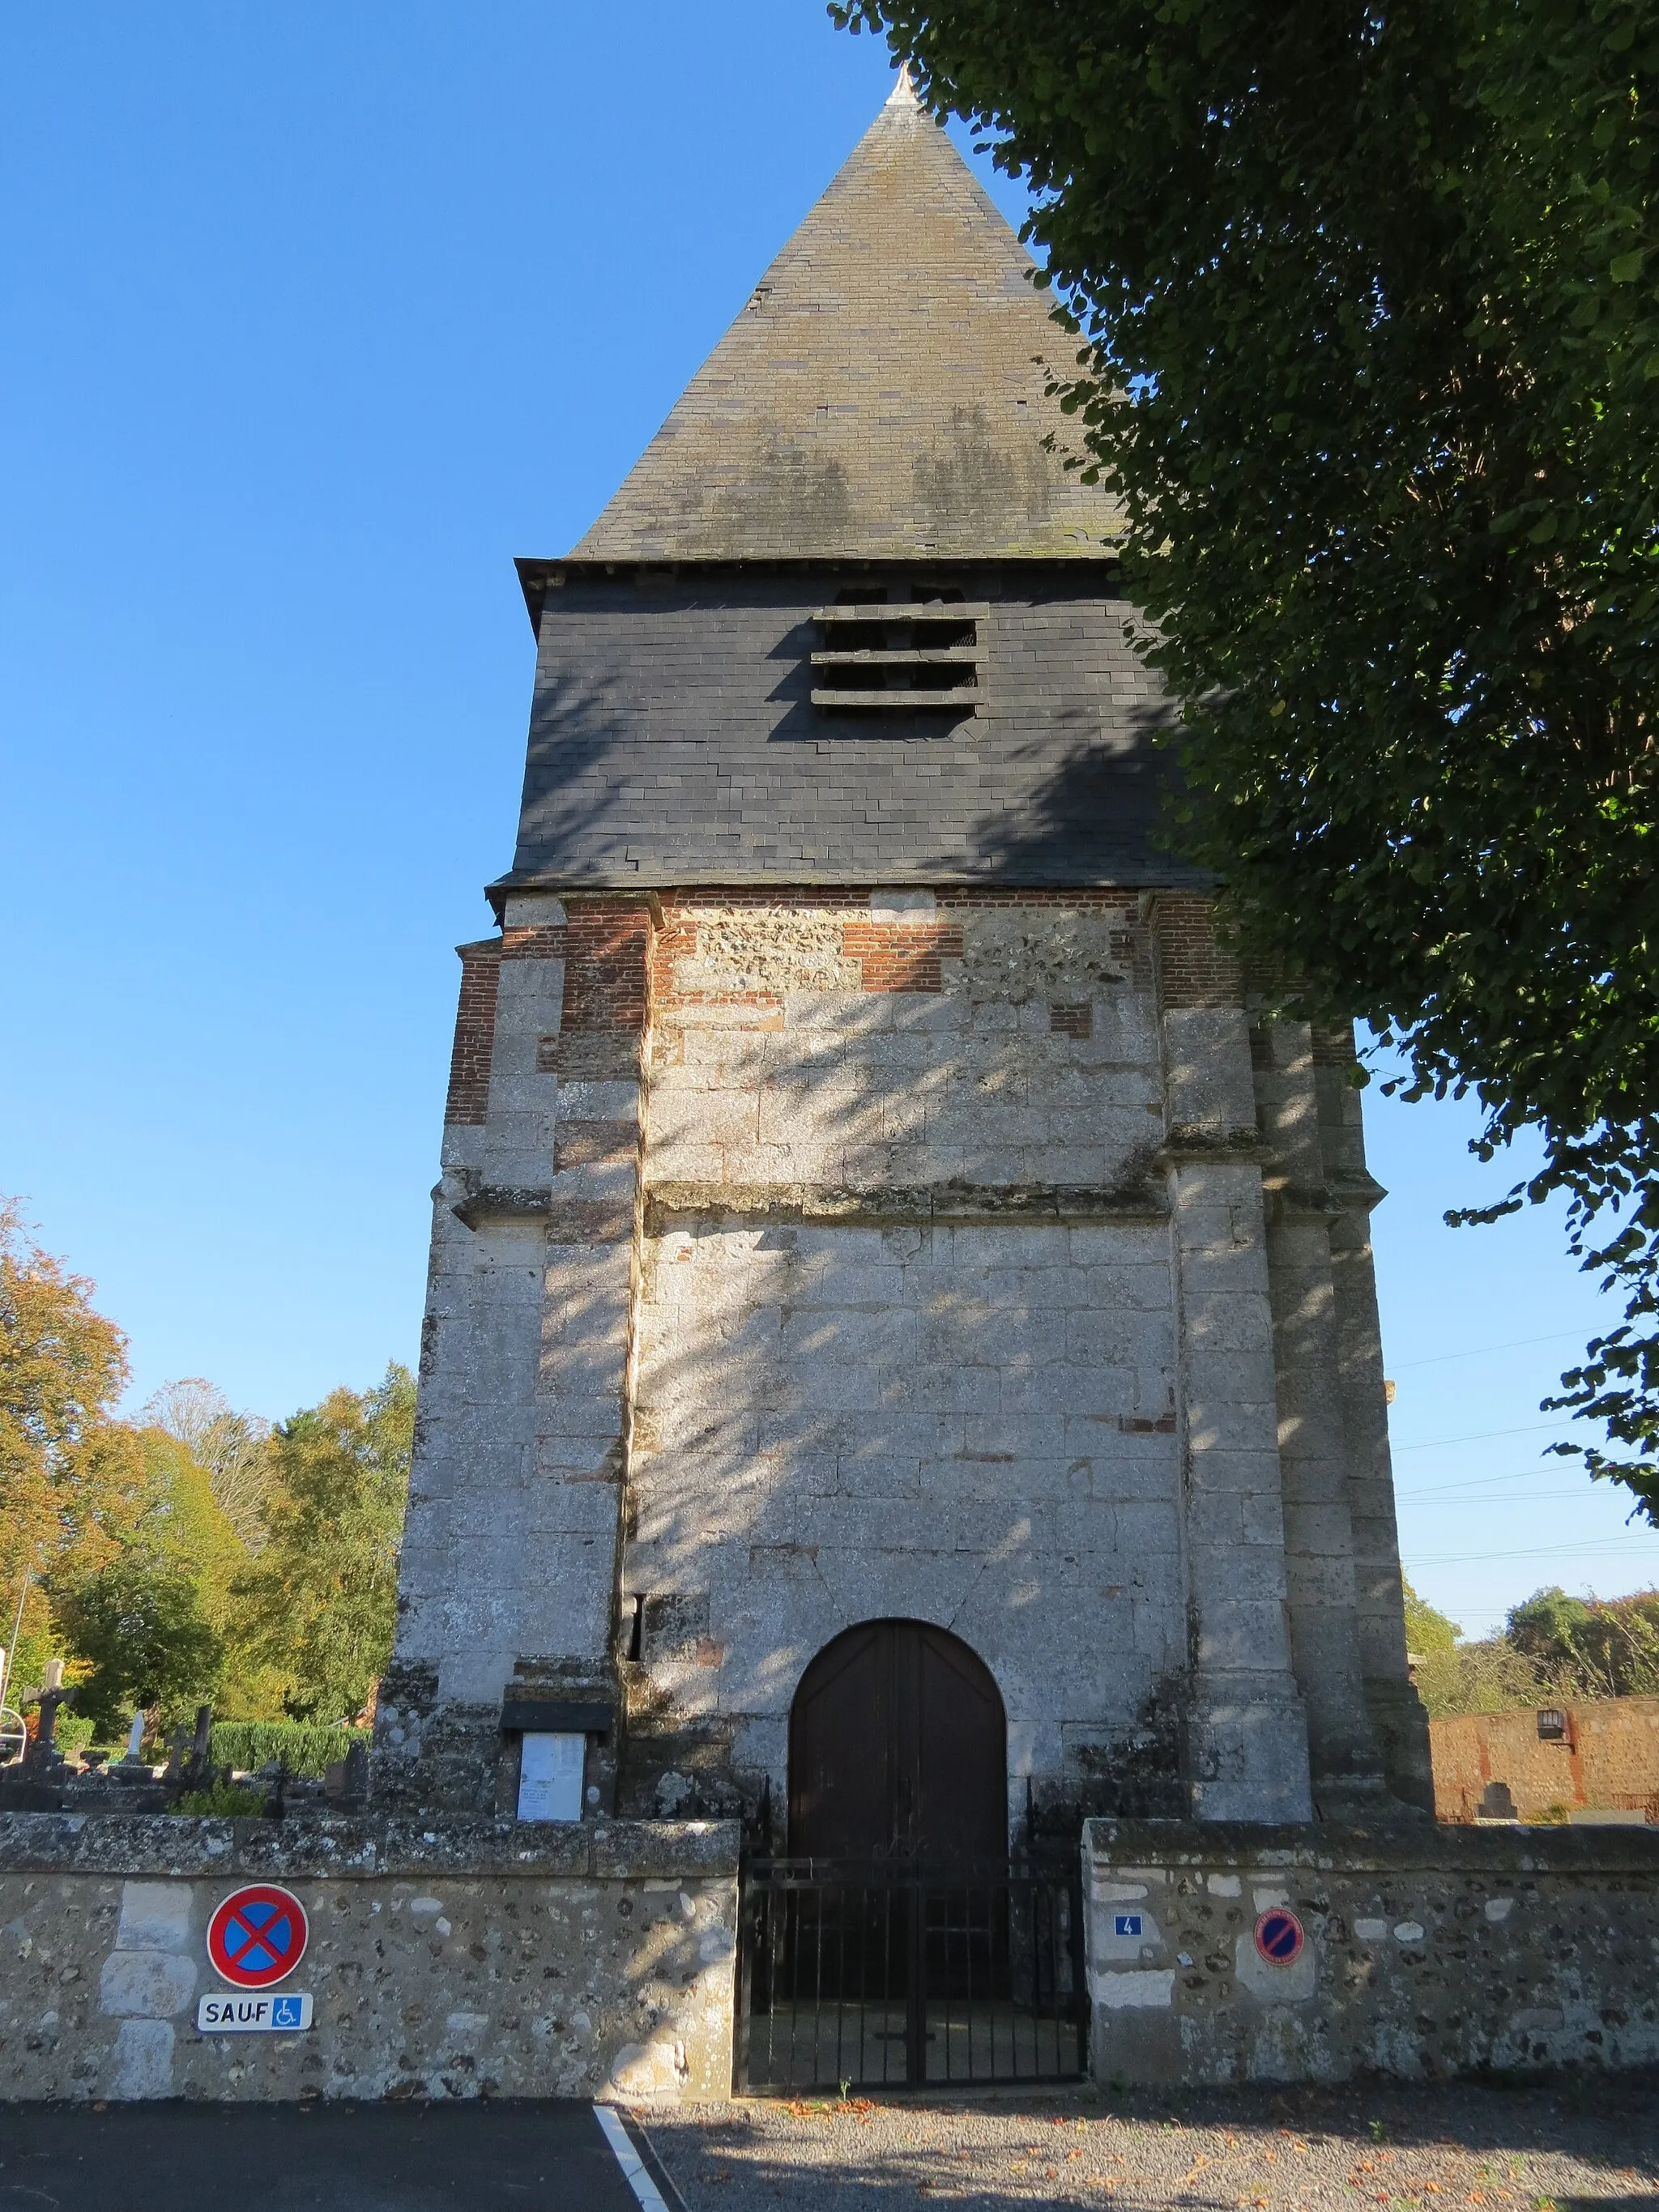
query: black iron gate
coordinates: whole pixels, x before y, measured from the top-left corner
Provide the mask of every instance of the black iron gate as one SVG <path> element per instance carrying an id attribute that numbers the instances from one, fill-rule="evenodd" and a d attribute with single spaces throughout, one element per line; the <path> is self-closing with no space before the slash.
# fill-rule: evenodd
<path id="1" fill-rule="evenodd" d="M 1087 2012 L 1079 1879 L 1075 1872 L 930 1868 L 901 1862 L 855 1864 L 759 1858 L 744 1866 L 741 1894 L 735 2087 L 745 2092 L 1074 2080 L 1085 2071 Z"/>

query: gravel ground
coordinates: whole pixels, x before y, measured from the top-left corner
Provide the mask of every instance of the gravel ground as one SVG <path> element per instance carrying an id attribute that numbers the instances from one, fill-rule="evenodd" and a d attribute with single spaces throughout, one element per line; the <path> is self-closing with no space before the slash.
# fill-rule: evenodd
<path id="1" fill-rule="evenodd" d="M 1016 2203 L 1125 2208 L 1193 2207 L 1193 2212 L 1363 2212 L 1375 2205 L 1401 2212 L 1567 2212 L 1578 2206 L 1609 2212 L 1659 2203 L 1659 2081 L 1627 2075 L 1595 2082 L 1555 2081 L 1520 2088 L 1439 2086 L 1194 2094 L 1170 2100 L 1077 2093 L 945 2099 L 755 2100 L 692 2106 L 648 2116 L 649 2136 L 691 2212 L 769 2212 L 781 2202 L 826 2212 L 945 2200 L 981 2212 Z"/>

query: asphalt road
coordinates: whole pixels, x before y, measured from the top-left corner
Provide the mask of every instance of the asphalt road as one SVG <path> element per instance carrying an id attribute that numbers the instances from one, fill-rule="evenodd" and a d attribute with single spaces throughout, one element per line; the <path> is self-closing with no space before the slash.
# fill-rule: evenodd
<path id="1" fill-rule="evenodd" d="M 1378 2083 L 1157 2097 L 1037 2091 L 961 2098 L 796 2098 L 691 2106 L 627 2119 L 629 2158 L 643 2157 L 646 2197 L 636 2197 L 589 2105 L 571 2103 L 277 2106 L 0 2106 L 0 2212 L 645 2212 L 653 2182 L 671 2212 L 896 2212 L 944 2199 L 964 2212 L 1006 2212 L 1036 2204 L 1085 2212 L 1652 2212 L 1659 2203 L 1659 2083 L 1653 2075 L 1582 2075 L 1512 2086 Z"/>
<path id="2" fill-rule="evenodd" d="M 9 2106 L 0 2112 L 0 2212 L 642 2212 L 591 2105 L 574 2101 L 418 2106 L 234 2106 L 172 2103 L 92 2109 L 83 2106 Z"/>

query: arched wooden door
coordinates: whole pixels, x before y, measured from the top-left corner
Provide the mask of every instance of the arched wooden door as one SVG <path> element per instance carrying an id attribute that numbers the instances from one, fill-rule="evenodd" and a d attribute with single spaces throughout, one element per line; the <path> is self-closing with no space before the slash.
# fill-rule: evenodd
<path id="1" fill-rule="evenodd" d="M 914 1620 L 888 1620 L 863 1624 L 840 1635 L 813 1659 L 798 1686 L 791 1712 L 789 1759 L 789 1849 L 792 1856 L 860 1859 L 897 1855 L 936 1862 L 1000 1862 L 1007 1853 L 1006 1725 L 1000 1694 L 988 1668 L 965 1644 L 945 1631 Z"/>

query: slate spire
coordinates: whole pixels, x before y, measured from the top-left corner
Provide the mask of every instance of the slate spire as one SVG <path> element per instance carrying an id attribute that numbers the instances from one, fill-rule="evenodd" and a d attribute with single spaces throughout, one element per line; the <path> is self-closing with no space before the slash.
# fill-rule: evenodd
<path id="1" fill-rule="evenodd" d="M 1074 349 L 1030 280 L 1030 259 L 942 131 L 919 105 L 906 72 L 832 183 L 783 249 L 574 555 L 604 559 L 1099 556 L 1109 550 L 1118 515 L 1109 494 L 1080 483 L 1042 443 L 1048 431 L 1074 445 L 1073 427 L 1043 392 L 1051 368 L 1070 368 Z"/>

